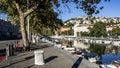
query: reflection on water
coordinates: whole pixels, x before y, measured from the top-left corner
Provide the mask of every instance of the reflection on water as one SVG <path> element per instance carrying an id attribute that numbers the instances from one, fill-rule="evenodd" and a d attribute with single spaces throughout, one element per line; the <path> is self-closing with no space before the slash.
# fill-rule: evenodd
<path id="1" fill-rule="evenodd" d="M 83 42 L 78 40 L 74 40 L 73 42 L 73 46 L 80 49 L 88 49 L 90 45 L 88 44 L 83 43 Z"/>
<path id="2" fill-rule="evenodd" d="M 90 44 L 81 42 L 83 41 L 74 40 L 73 43 L 74 41 L 73 46 L 80 49 L 86 49 L 90 51 L 92 53 L 97 53 L 99 56 L 106 53 L 105 52 L 106 47 L 101 45 L 95 44 Z"/>
<path id="3" fill-rule="evenodd" d="M 93 44 L 90 44 L 90 47 L 87 49 L 92 53 L 96 53 L 100 56 L 103 54 L 105 54 L 105 51 L 106 47 L 101 45 L 95 44 L 97 45 Z"/>
<path id="4" fill-rule="evenodd" d="M 91 52 L 96 53 L 100 56 L 104 54 L 118 54 L 119 47 L 118 46 L 106 45 L 93 44 L 90 44 L 90 46 L 88 50 Z"/>
<path id="5" fill-rule="evenodd" d="M 120 54 L 105 54 L 100 57 L 102 57 L 101 60 L 103 64 L 110 64 L 114 61 L 116 60 L 120 60 Z"/>
<path id="6" fill-rule="evenodd" d="M 119 46 L 108 45 L 104 45 L 103 43 L 103 45 L 99 44 L 93 44 L 85 43 L 81 41 L 77 40 L 73 40 L 75 41 L 71 41 L 73 42 L 72 45 L 74 47 L 81 49 L 86 49 L 90 51 L 92 53 L 96 53 L 100 56 L 104 54 L 117 54 L 119 50 Z"/>
<path id="7" fill-rule="evenodd" d="M 113 60 L 120 60 L 120 56 L 119 49 L 120 47 L 119 46 L 107 45 L 94 44 L 84 43 L 80 41 L 74 40 L 73 42 L 73 46 L 80 49 L 86 49 L 90 52 L 93 53 L 97 53 L 100 58 L 101 56 L 100 61 L 101 59 L 102 63 L 106 64 L 110 64 Z"/>

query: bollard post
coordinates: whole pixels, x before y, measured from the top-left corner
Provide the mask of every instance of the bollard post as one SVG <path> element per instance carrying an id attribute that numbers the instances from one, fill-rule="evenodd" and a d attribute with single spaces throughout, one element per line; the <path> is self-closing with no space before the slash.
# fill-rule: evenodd
<path id="1" fill-rule="evenodd" d="M 10 46 L 10 53 L 12 57 L 14 54 L 14 48 L 12 43 Z"/>
<path id="2" fill-rule="evenodd" d="M 7 56 L 10 56 L 10 48 L 8 44 L 6 46 L 6 52 Z"/>
<path id="3" fill-rule="evenodd" d="M 8 43 L 6 46 L 6 56 L 7 64 L 10 65 L 10 55 L 11 57 L 10 50 L 10 45 Z"/>
<path id="4" fill-rule="evenodd" d="M 34 50 L 35 58 L 35 65 L 44 65 L 44 51 L 42 50 L 36 50 L 35 52 Z"/>
<path id="5" fill-rule="evenodd" d="M 14 55 L 14 51 L 13 44 L 11 45 L 7 44 L 6 49 L 7 56 L 13 56 Z"/>

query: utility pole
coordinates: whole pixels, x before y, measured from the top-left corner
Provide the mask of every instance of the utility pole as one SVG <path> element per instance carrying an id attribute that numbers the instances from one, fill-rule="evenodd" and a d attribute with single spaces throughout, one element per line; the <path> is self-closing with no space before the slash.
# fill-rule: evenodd
<path id="1" fill-rule="evenodd" d="M 27 35 L 28 33 L 27 37 L 28 35 L 28 40 L 30 43 L 30 29 L 29 18 L 29 14 L 27 18 L 28 28 L 28 32 Z M 29 0 L 27 0 L 27 9 L 29 9 Z"/>

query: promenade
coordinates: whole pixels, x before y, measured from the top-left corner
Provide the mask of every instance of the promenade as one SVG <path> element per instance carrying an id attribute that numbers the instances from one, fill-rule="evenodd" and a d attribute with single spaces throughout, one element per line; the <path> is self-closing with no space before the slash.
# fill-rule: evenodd
<path id="1" fill-rule="evenodd" d="M 75 56 L 70 54 L 66 51 L 59 49 L 55 47 L 50 44 L 43 42 L 38 42 L 40 43 L 36 43 L 36 45 L 33 45 L 31 46 L 32 50 L 30 51 L 18 53 L 13 56 L 9 57 L 8 60 L 9 61 L 5 61 L 2 63 L 0 63 L 0 68 L 99 68 L 99 66 L 90 62 L 85 59 L 78 57 Z M 38 49 L 40 49 L 45 51 L 44 55 L 44 59 L 45 63 L 44 65 L 34 65 L 34 51 Z"/>

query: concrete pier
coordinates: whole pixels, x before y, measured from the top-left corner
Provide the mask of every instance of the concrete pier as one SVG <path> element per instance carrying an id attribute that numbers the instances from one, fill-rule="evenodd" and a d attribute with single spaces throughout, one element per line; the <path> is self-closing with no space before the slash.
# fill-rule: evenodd
<path id="1" fill-rule="evenodd" d="M 50 46 L 52 44 L 50 44 L 43 42 L 38 42 L 40 43 L 36 43 L 36 45 L 31 45 L 32 49 L 32 51 L 28 51 L 14 55 L 14 56 L 9 57 L 10 59 L 10 64 L 9 66 L 7 61 L 6 61 L 2 63 L 0 63 L 0 68 L 99 68 L 99 66 L 86 60 L 83 58 L 76 57 L 76 56 L 71 54 L 66 51 L 60 49 L 56 47 Z M 44 60 L 44 65 L 36 65 L 34 59 L 35 61 L 35 57 L 34 55 L 37 48 L 37 50 L 41 49 L 45 51 L 44 52 L 40 52 L 40 53 L 44 53 Z M 43 57 L 41 54 L 39 56 Z M 39 63 L 39 64 L 43 64 L 43 63 Z M 41 60 L 41 59 L 39 60 L 40 62 Z M 36 59 L 38 58 L 37 56 Z M 36 63 L 38 62 L 37 60 Z M 43 62 L 43 59 L 42 61 Z"/>

